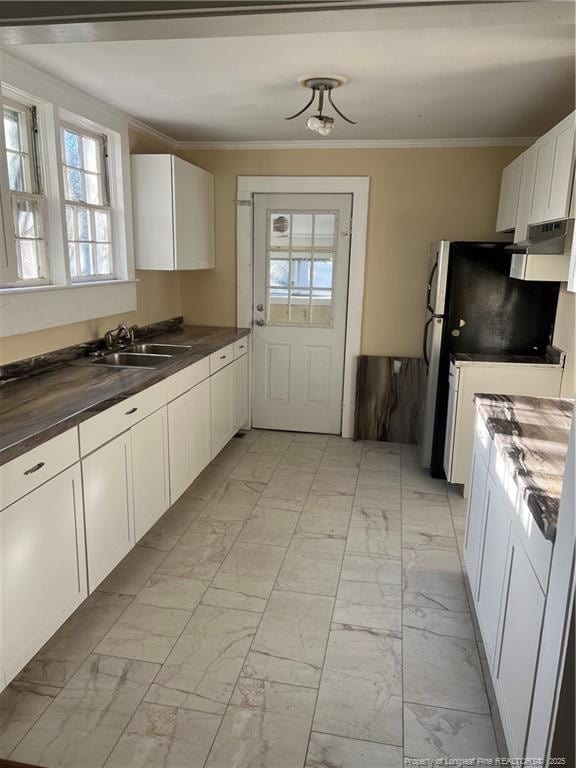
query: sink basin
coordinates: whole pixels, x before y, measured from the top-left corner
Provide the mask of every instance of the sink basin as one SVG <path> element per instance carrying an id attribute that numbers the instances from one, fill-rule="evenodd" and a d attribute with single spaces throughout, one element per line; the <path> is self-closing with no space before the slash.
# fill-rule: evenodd
<path id="1" fill-rule="evenodd" d="M 159 355 L 165 355 L 174 356 L 188 352 L 191 348 L 190 346 L 182 345 L 148 343 L 147 343 L 141 343 L 130 346 L 126 351 L 130 353 L 139 353 Z"/>
<path id="2" fill-rule="evenodd" d="M 167 363 L 173 359 L 173 355 L 165 354 L 148 354 L 122 351 L 124 352 L 118 352 L 108 353 L 102 357 L 92 361 L 92 364 L 97 365 L 119 367 L 153 368 Z"/>

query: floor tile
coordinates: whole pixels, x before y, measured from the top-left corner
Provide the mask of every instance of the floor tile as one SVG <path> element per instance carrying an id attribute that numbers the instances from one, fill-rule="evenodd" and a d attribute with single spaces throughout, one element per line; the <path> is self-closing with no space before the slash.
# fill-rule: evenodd
<path id="1" fill-rule="evenodd" d="M 314 472 L 291 468 L 279 467 L 274 474 L 271 480 L 263 492 L 259 502 L 263 505 L 300 512 L 303 506 L 315 476 Z"/>
<path id="2" fill-rule="evenodd" d="M 228 480 L 252 481 L 264 483 L 268 483 L 280 461 L 280 456 L 277 454 L 255 453 L 246 453 L 241 459 L 230 475 Z"/>
<path id="3" fill-rule="evenodd" d="M 261 432 L 257 440 L 253 442 L 249 449 L 250 452 L 257 453 L 274 453 L 283 455 L 293 439 L 293 435 L 285 432 L 270 432 Z"/>
<path id="4" fill-rule="evenodd" d="M 288 592 L 274 591 L 263 616 L 243 671 L 243 676 L 312 687 L 318 687 L 334 604 L 334 600 L 329 597 Z"/>
<path id="5" fill-rule="evenodd" d="M 150 605 L 135 604 L 130 605 L 95 649 L 98 654 L 137 659 L 145 661 L 162 663 L 167 657 L 174 644 L 191 617 L 191 612 L 169 608 L 161 608 Z"/>
<path id="6" fill-rule="evenodd" d="M 399 478 L 390 478 L 386 484 L 383 482 L 379 484 L 371 483 L 367 478 L 359 478 L 355 493 L 355 505 L 367 507 L 373 509 L 395 510 L 400 511 L 402 503 L 402 494 L 400 480 Z"/>
<path id="7" fill-rule="evenodd" d="M 292 536 L 299 519 L 299 513 L 295 512 L 262 506 L 256 506 L 251 513 L 236 541 L 243 542 L 288 547 Z"/>
<path id="8" fill-rule="evenodd" d="M 204 521 L 232 523 L 244 523 L 252 510 L 257 503 L 262 492 L 266 486 L 265 483 L 255 481 L 233 480 L 228 480 L 217 491 L 201 513 L 199 520 Z"/>
<path id="9" fill-rule="evenodd" d="M 158 574 L 153 574 L 135 598 L 135 603 L 167 608 L 172 608 L 193 611 L 199 603 L 207 587 L 207 582 L 196 579 Z"/>
<path id="10" fill-rule="evenodd" d="M 157 664 L 139 661 L 92 655 L 85 662 L 35 724 L 12 754 L 11 759 L 22 762 L 59 768 L 100 768 L 119 738 L 143 697 L 159 668 Z"/>
<path id="11" fill-rule="evenodd" d="M 346 547 L 346 553 L 380 558 L 391 557 L 400 557 L 402 544 L 400 522 L 385 511 L 381 511 L 382 515 L 374 514 L 372 510 L 360 510 L 354 509 L 349 529 Z"/>
<path id="12" fill-rule="evenodd" d="M 439 636 L 443 635 L 468 640 L 474 640 L 475 636 L 471 616 L 464 612 L 453 612 L 445 610 L 437 610 L 432 608 L 405 606 L 403 613 L 403 626 L 415 629 L 424 629 Z"/>
<path id="13" fill-rule="evenodd" d="M 169 536 L 181 536 L 198 517 L 206 505 L 206 501 L 193 499 L 183 496 L 158 520 L 149 533 L 157 534 L 160 533 Z M 149 535 L 147 534 L 144 539 Z"/>
<path id="14" fill-rule="evenodd" d="M 286 548 L 265 545 L 235 542 L 203 598 L 203 603 L 263 612 L 286 553 Z"/>
<path id="15" fill-rule="evenodd" d="M 159 551 L 166 552 L 171 551 L 180 539 L 180 534 L 172 534 L 161 531 L 157 531 L 151 530 L 140 539 L 138 543 L 139 546 Z"/>
<path id="16" fill-rule="evenodd" d="M 226 466 L 220 466 L 210 463 L 202 472 L 184 493 L 185 498 L 202 500 L 206 502 L 209 501 L 226 480 L 232 468 Z"/>
<path id="17" fill-rule="evenodd" d="M 408 703 L 404 704 L 404 748 L 406 757 L 436 759 L 444 758 L 493 759 L 499 756 L 496 744 L 491 716 Z"/>
<path id="18" fill-rule="evenodd" d="M 424 629 L 414 629 L 405 626 L 403 632 L 404 694 L 405 700 L 416 703 L 467 711 L 482 714 L 489 714 L 489 707 L 476 642 L 433 633 Z"/>
<path id="19" fill-rule="evenodd" d="M 110 594 L 98 591 L 91 594 L 24 668 L 18 676 L 18 680 L 34 683 L 64 686 L 131 602 L 132 598 L 127 595 Z"/>
<path id="20" fill-rule="evenodd" d="M 260 618 L 259 614 L 238 610 L 200 605 L 173 648 L 146 697 L 146 701 L 219 714 L 223 714 L 254 637 Z"/>
<path id="21" fill-rule="evenodd" d="M 14 681 L 0 693 L 0 758 L 7 758 L 10 753 L 17 745 L 60 692 L 60 688 L 54 686 Z"/>
<path id="22" fill-rule="evenodd" d="M 310 471 L 317 470 L 324 452 L 324 446 L 321 444 L 309 444 L 303 443 L 294 439 L 282 457 L 280 463 L 280 467 L 295 468 L 299 468 Z"/>
<path id="23" fill-rule="evenodd" d="M 245 438 L 239 439 L 232 439 L 211 462 L 211 466 L 219 466 L 226 467 L 233 469 L 247 452 L 251 443 L 250 439 Z"/>
<path id="24" fill-rule="evenodd" d="M 169 553 L 158 569 L 158 573 L 162 574 L 210 581 L 214 577 L 243 526 L 239 523 L 223 523 L 207 521 L 196 521 L 190 528 L 173 550 Z"/>
<path id="25" fill-rule="evenodd" d="M 404 549 L 402 554 L 403 560 L 403 571 L 404 605 L 434 608 L 441 610 L 461 611 L 468 612 L 469 608 L 459 556 L 457 551 L 418 548 L 420 549 Z"/>
<path id="26" fill-rule="evenodd" d="M 401 638 L 399 633 L 335 624 L 331 630 L 314 721 L 314 730 L 337 735 L 400 746 L 402 742 L 402 683 Z"/>
<path id="27" fill-rule="evenodd" d="M 305 768 L 403 768 L 402 748 L 398 747 L 320 733 L 312 732 L 310 740 Z"/>
<path id="28" fill-rule="evenodd" d="M 401 631 L 402 626 L 401 579 L 401 566 L 400 559 L 391 558 L 379 559 L 346 554 L 345 555 L 334 615 L 335 622 L 373 628 Z"/>
<path id="29" fill-rule="evenodd" d="M 336 469 L 326 469 L 320 468 L 317 473 L 311 488 L 311 492 L 317 494 L 325 494 L 329 493 L 336 494 L 353 495 L 355 491 L 358 475 L 358 471 L 354 468 L 342 468 Z"/>
<path id="30" fill-rule="evenodd" d="M 105 764 L 105 768 L 184 768 L 202 768 L 222 718 L 217 715 L 166 706 L 143 703 L 138 708 Z"/>
<path id="31" fill-rule="evenodd" d="M 336 595 L 345 542 L 340 539 L 313 537 L 295 536 L 289 548 L 283 565 L 278 576 L 277 585 L 279 589 L 290 591 L 332 596 Z"/>
<path id="32" fill-rule="evenodd" d="M 98 591 L 128 595 L 136 595 L 144 585 L 150 576 L 165 558 L 167 553 L 143 547 L 136 546 L 130 552 L 98 587 Z"/>
<path id="33" fill-rule="evenodd" d="M 240 679 L 207 761 L 205 768 L 302 768 L 305 759 L 316 694 L 312 689 L 258 680 Z"/>

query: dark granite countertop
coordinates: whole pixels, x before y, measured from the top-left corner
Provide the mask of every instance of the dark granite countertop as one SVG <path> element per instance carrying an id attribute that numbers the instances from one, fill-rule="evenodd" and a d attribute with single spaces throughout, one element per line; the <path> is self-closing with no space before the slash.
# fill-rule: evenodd
<path id="1" fill-rule="evenodd" d="M 569 435 L 575 402 L 570 399 L 499 395 L 491 394 L 476 394 L 475 401 L 477 410 L 485 422 L 496 448 L 504 460 L 506 467 L 514 479 L 540 529 L 549 540 L 554 540 L 563 481 Z"/>
<path id="2" fill-rule="evenodd" d="M 79 364 L 78 357 L 91 345 L 82 345 L 6 366 L 2 372 L 9 371 L 10 380 L 0 385 L 0 466 L 98 413 L 164 379 L 229 344 L 249 334 L 249 329 L 239 328 L 202 326 L 181 326 L 174 329 L 174 323 L 169 332 L 151 332 L 140 338 L 149 337 L 155 342 L 191 345 L 192 349 L 159 368 L 149 369 L 113 368 L 90 364 Z M 61 360 L 58 368 L 34 373 L 46 360 Z"/>
<path id="3" fill-rule="evenodd" d="M 545 365 L 557 367 L 563 367 L 565 358 L 565 353 L 561 350 L 553 346 L 549 346 L 545 354 L 537 355 L 470 354 L 468 353 L 452 353 L 449 358 L 456 363 L 476 363 L 538 365 Z"/>

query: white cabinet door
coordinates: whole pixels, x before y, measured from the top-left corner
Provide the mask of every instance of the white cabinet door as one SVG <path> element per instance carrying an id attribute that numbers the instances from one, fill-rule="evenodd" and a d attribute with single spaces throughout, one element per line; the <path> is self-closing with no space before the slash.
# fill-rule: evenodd
<path id="1" fill-rule="evenodd" d="M 139 540 L 170 507 L 168 450 L 167 408 L 160 409 L 135 425 L 130 431 L 131 443 L 135 541 Z"/>
<path id="2" fill-rule="evenodd" d="M 555 130 L 555 148 L 550 191 L 543 217 L 547 221 L 564 218 L 569 216 L 574 166 L 574 147 L 575 133 L 574 114 L 559 124 Z"/>
<path id="3" fill-rule="evenodd" d="M 506 559 L 510 529 L 510 521 L 508 509 L 505 501 L 496 488 L 492 479 L 489 475 L 486 493 L 486 502 L 482 541 L 482 551 L 477 593 L 477 612 L 487 657 L 492 668 L 494 661 L 502 596 L 506 570 Z"/>
<path id="4" fill-rule="evenodd" d="M 212 174 L 177 157 L 173 157 L 173 188 L 175 269 L 199 269 L 214 267 L 214 191 Z"/>
<path id="5" fill-rule="evenodd" d="M 1 652 L 0 665 L 4 684 L 8 683 L 34 655 L 83 600 L 87 594 L 85 553 L 83 532 L 82 485 L 79 464 L 76 464 L 0 512 L 0 622 Z"/>
<path id="6" fill-rule="evenodd" d="M 192 482 L 208 464 L 212 458 L 211 411 L 211 397 L 210 378 L 195 386 L 189 393 L 190 426 L 190 473 Z"/>
<path id="7" fill-rule="evenodd" d="M 539 223 L 545 220 L 545 213 L 550 193 L 552 182 L 552 175 L 554 166 L 555 138 L 553 134 L 549 133 L 540 139 L 536 145 L 536 171 L 535 175 L 534 188 L 528 221 L 529 224 Z"/>
<path id="8" fill-rule="evenodd" d="M 234 370 L 234 391 L 235 397 L 234 426 L 237 431 L 247 423 L 249 416 L 249 379 L 248 356 L 249 355 L 245 354 L 233 362 Z"/>
<path id="9" fill-rule="evenodd" d="M 216 456 L 231 438 L 235 432 L 234 423 L 234 368 L 231 363 L 210 377 L 211 395 L 212 437 L 212 457 Z"/>
<path id="10" fill-rule="evenodd" d="M 545 601 L 545 597 L 523 548 L 513 531 L 510 541 L 507 587 L 504 599 L 499 657 L 496 672 L 496 690 L 511 757 L 523 757 L 524 753 L 536 668 Z"/>
<path id="11" fill-rule="evenodd" d="M 523 161 L 523 155 L 521 155 L 507 166 L 502 173 L 500 193 L 496 226 L 496 232 L 505 232 L 514 230 L 516 223 L 519 195 Z"/>
<path id="12" fill-rule="evenodd" d="M 482 536 L 484 527 L 486 484 L 488 473 L 487 466 L 476 441 L 474 447 L 466 525 L 464 557 L 469 580 L 475 602 L 477 597 L 478 578 L 482 545 Z"/>
<path id="13" fill-rule="evenodd" d="M 132 485 L 131 478 L 131 456 L 130 433 L 126 432 L 100 448 L 82 460 L 82 468 L 83 478 L 89 591 L 92 592 L 130 550 L 134 545 Z"/>
<path id="14" fill-rule="evenodd" d="M 458 392 L 459 370 L 456 366 L 451 365 L 449 375 L 449 392 L 446 431 L 443 465 L 448 483 L 452 481 L 452 462 L 455 439 L 456 416 L 458 404 Z"/>
<path id="15" fill-rule="evenodd" d="M 527 244 L 528 229 L 532 206 L 534 191 L 534 185 L 536 172 L 537 154 L 536 144 L 523 153 L 524 159 L 522 169 L 516 221 L 516 225 L 514 237 L 514 243 L 521 245 Z"/>

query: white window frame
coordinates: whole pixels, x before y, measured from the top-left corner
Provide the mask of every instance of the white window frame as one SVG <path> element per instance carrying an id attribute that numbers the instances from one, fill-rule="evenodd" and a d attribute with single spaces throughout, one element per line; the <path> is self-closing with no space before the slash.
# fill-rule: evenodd
<path id="1" fill-rule="evenodd" d="M 8 336 L 133 311 L 137 308 L 132 233 L 128 116 L 77 90 L 31 65 L 14 58 L 2 51 L 0 55 L 0 78 L 2 97 L 36 107 L 39 130 L 39 153 L 42 159 L 43 188 L 46 198 L 47 256 L 51 281 L 32 286 L 28 280 L 15 284 L 5 279 L 8 264 L 15 264 L 15 244 L 11 242 L 12 216 L 7 185 L 7 173 L 3 134 L 0 138 L 3 169 L 0 175 L 0 268 L 0 337 Z M 112 225 L 113 276 L 92 276 L 87 280 L 72 280 L 69 267 L 60 129 L 64 123 L 83 131 L 106 136 L 108 151 L 108 171 Z"/>

